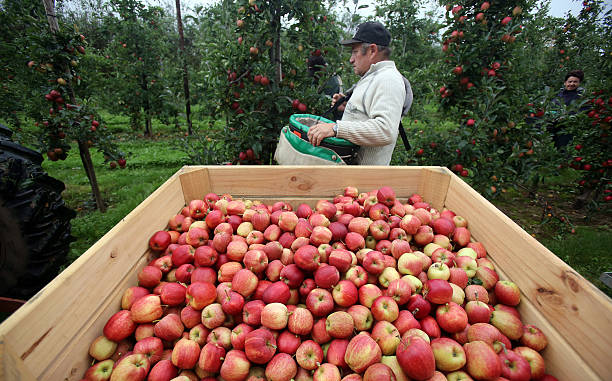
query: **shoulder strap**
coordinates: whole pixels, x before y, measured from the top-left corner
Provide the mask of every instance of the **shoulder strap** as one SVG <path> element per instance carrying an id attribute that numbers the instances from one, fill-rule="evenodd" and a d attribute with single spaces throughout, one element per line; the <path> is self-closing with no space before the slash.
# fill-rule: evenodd
<path id="1" fill-rule="evenodd" d="M 403 127 L 401 120 L 400 119 L 399 128 L 399 132 L 403 142 L 406 151 L 409 151 L 411 148 L 410 144 L 407 137 L 405 130 Z"/>

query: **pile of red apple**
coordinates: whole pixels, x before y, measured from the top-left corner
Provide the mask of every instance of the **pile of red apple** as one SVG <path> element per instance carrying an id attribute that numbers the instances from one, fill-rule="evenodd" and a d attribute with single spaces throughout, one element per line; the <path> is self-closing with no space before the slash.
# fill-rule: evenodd
<path id="1" fill-rule="evenodd" d="M 517 309 L 521 295 L 515 283 L 500 279 L 482 243 L 472 241 L 466 220 L 450 210 L 437 211 L 415 193 L 403 204 L 389 186 L 363 193 L 350 186 L 332 200 L 318 200 L 314 209 L 303 203 L 295 209 L 283 200 L 270 205 L 248 200 L 235 200 L 229 195 L 207 194 L 203 200 L 193 200 L 169 221 L 167 230 L 155 232 L 148 241 L 155 258 L 138 273 L 138 285 L 124 291 L 120 310 L 107 321 L 102 334 L 89 346 L 93 364 L 83 378 L 87 380 L 223 380 L 227 381 L 352 380 L 557 380 L 545 372 L 545 364 L 540 352 L 548 345 L 545 335 L 534 325 L 524 325 Z"/>

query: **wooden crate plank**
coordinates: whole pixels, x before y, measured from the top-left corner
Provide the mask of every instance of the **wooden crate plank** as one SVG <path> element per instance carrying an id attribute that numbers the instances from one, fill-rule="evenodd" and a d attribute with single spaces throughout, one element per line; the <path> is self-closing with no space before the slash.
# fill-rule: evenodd
<path id="1" fill-rule="evenodd" d="M 36 380 L 29 369 L 25 366 L 23 361 L 16 356 L 9 343 L 0 338 L 0 380 L 11 381 L 15 380 L 24 381 L 32 381 Z"/>
<path id="2" fill-rule="evenodd" d="M 423 168 L 419 184 L 418 192 L 431 206 L 440 211 L 441 211 L 444 205 L 451 177 L 451 172 L 446 168 L 439 167 L 435 168 Z"/>
<path id="3" fill-rule="evenodd" d="M 179 174 L 180 181 L 183 191 L 184 199 L 186 206 L 191 200 L 198 199 L 203 199 L 205 195 L 211 191 L 211 187 L 209 173 L 207 167 L 201 167 L 195 168 L 183 167 Z"/>
<path id="4" fill-rule="evenodd" d="M 457 176 L 453 175 L 446 200 L 446 206 L 468 220 L 472 235 L 482 241 L 492 257 L 507 276 L 519 286 L 525 298 L 530 301 L 562 337 L 571 342 L 575 354 L 580 357 L 603 379 L 609 379 L 612 375 L 612 363 L 609 359 L 612 352 L 612 342 L 604 338 L 612 337 L 612 300 L 577 273 L 461 180 Z"/>
<path id="5" fill-rule="evenodd" d="M 136 266 L 143 263 L 147 250 L 147 237 L 166 226 L 168 216 L 179 211 L 183 204 L 183 195 L 178 176 L 173 176 L 49 284 L 0 325 L 0 338 L 10 346 L 37 379 L 63 379 L 72 373 L 72 362 L 76 359 L 87 361 L 87 350 L 91 341 L 79 339 L 83 334 L 92 339 L 99 335 L 106 321 L 117 310 L 118 298 L 126 288 L 121 285 L 136 283 Z M 78 374 L 73 377 L 77 380 L 83 375 Z M 58 361 L 58 357 L 71 360 Z M 52 376 L 44 372 L 52 372 Z"/>
<path id="6" fill-rule="evenodd" d="M 572 344 L 553 327 L 533 303 L 522 295 L 518 309 L 524 324 L 533 324 L 542 330 L 547 337 L 548 345 L 541 353 L 545 359 L 547 372 L 560 380 L 597 380 L 604 381 L 604 379 L 600 378 L 586 362 L 576 354 Z M 491 259 L 501 279 L 511 280 L 495 260 Z"/>
<path id="7" fill-rule="evenodd" d="M 393 187 L 397 194 L 408 195 L 417 192 L 422 174 L 422 168 L 428 167 L 385 167 L 383 172 L 379 166 L 365 166 L 361 167 L 353 166 L 331 168 L 326 166 L 245 166 L 241 167 L 219 166 L 192 167 L 192 171 L 207 170 L 210 178 L 211 191 L 219 194 L 228 193 L 238 198 L 250 198 L 254 200 L 263 197 L 274 197 L 283 199 L 287 197 L 331 198 L 335 195 L 342 193 L 345 186 L 357 186 L 360 192 L 365 192 L 376 189 L 383 185 L 387 185 Z"/>

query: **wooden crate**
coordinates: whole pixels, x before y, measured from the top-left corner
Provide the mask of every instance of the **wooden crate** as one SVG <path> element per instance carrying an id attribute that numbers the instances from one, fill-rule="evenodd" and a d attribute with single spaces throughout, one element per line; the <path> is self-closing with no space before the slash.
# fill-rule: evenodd
<path id="1" fill-rule="evenodd" d="M 0 325 L 0 380 L 79 380 L 89 366 L 88 347 L 92 340 L 100 334 L 107 319 L 119 309 L 122 292 L 129 286 L 137 284 L 137 272 L 149 261 L 148 240 L 152 233 L 165 227 L 168 219 L 192 199 L 202 198 L 208 191 L 268 202 L 287 200 L 295 206 L 303 201 L 312 205 L 320 198 L 330 199 L 349 185 L 356 186 L 361 191 L 368 191 L 384 185 L 392 186 L 402 201 L 413 193 L 419 193 L 438 210 L 446 207 L 467 218 L 474 239 L 483 242 L 502 278 L 512 280 L 518 284 L 523 295 L 519 308 L 524 321 L 539 326 L 548 335 L 549 345 L 543 352 L 549 372 L 561 380 L 612 380 L 612 302 L 608 297 L 554 255 L 449 170 L 438 167 L 347 167 L 192 166 L 182 168 L 46 287 Z"/>

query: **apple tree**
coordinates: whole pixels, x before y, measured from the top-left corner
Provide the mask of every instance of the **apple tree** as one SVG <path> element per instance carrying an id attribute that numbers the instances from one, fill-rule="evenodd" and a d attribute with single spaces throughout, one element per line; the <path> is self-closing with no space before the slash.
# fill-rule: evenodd
<path id="1" fill-rule="evenodd" d="M 319 93 L 317 84 L 308 74 L 306 61 L 310 55 L 323 55 L 328 64 L 325 77 L 342 70 L 339 46 L 342 30 L 331 10 L 334 2 L 286 0 L 257 1 L 253 0 L 226 1 L 210 8 L 201 10 L 197 20 L 202 40 L 197 43 L 205 46 L 206 52 L 200 67 L 198 91 L 207 95 L 206 110 L 213 120 L 224 118 L 222 136 L 226 149 L 216 160 L 247 163 L 270 163 L 282 127 L 288 123 L 289 116 L 294 113 L 306 113 L 319 114 L 329 107 L 329 99 Z"/>
<path id="2" fill-rule="evenodd" d="M 446 15 L 442 46 L 444 57 L 437 69 L 436 77 L 439 81 L 438 93 L 441 109 L 449 116 L 456 126 L 450 132 L 422 131 L 419 140 L 420 146 L 414 148 L 414 158 L 417 163 L 434 163 L 447 166 L 461 175 L 467 177 L 472 184 L 489 195 L 500 191 L 504 184 L 512 184 L 517 181 L 536 180 L 546 171 L 554 153 L 551 148 L 550 137 L 542 133 L 542 126 L 524 119 L 523 115 L 529 98 L 521 84 L 525 79 L 525 73 L 515 72 L 515 57 L 525 46 L 523 30 L 533 18 L 529 13 L 535 2 L 530 0 L 513 2 L 459 1 L 453 2 L 442 0 L 440 4 L 445 5 Z"/>
<path id="3" fill-rule="evenodd" d="M 104 153 L 106 160 L 122 167 L 126 165 L 125 158 L 113 142 L 110 134 L 104 127 L 103 123 L 90 99 L 82 97 L 75 90 L 85 73 L 80 72 L 79 63 L 88 50 L 86 37 L 78 31 L 61 22 L 61 14 L 56 14 L 52 1 L 36 2 L 24 0 L 7 10 L 12 15 L 3 26 L 16 32 L 5 34 L 16 56 L 27 58 L 18 64 L 27 70 L 20 69 L 19 83 L 27 97 L 16 98 L 21 104 L 22 116 L 34 121 L 36 128 L 35 139 L 40 150 L 47 153 L 47 158 L 52 161 L 65 159 L 76 141 L 82 163 L 91 185 L 97 208 L 102 212 L 106 209 L 100 193 L 90 152 L 90 148 L 94 147 Z M 12 126 L 19 128 L 19 123 L 15 122 Z"/>
<path id="4" fill-rule="evenodd" d="M 171 49 L 168 30 L 172 20 L 161 7 L 147 7 L 139 0 L 110 0 L 110 9 L 104 22 L 110 33 L 110 43 L 104 54 L 112 60 L 113 70 L 107 75 L 107 81 L 113 84 L 113 96 L 108 98 L 114 102 L 112 109 L 130 116 L 132 127 L 137 128 L 144 122 L 144 136 L 152 136 L 152 118 L 165 112 L 167 108 L 174 108 L 177 113 L 177 105 L 166 96 L 168 89 L 165 84 L 164 78 L 169 75 L 165 70 L 180 78 L 178 65 L 167 59 Z"/>

